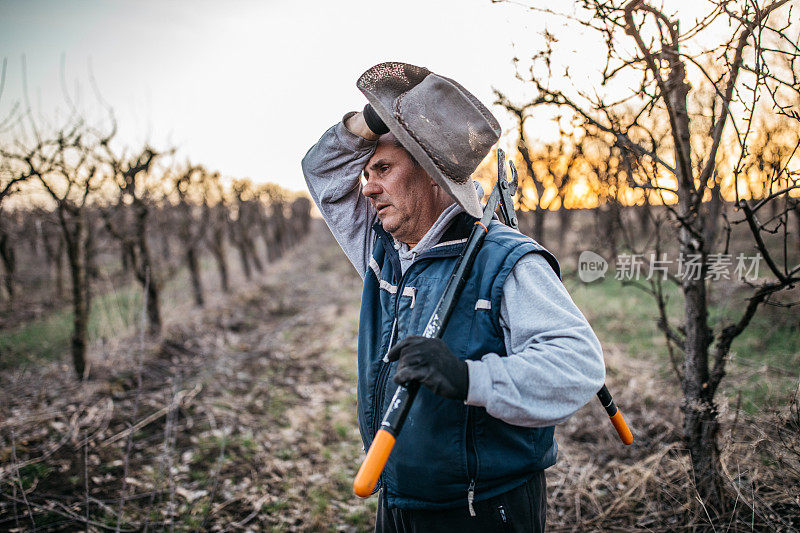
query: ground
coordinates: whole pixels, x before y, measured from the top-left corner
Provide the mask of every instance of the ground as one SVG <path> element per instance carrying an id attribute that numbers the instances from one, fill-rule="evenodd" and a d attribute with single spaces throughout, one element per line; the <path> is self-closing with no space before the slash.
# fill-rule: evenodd
<path id="1" fill-rule="evenodd" d="M 216 295 L 201 312 L 180 301 L 169 302 L 168 329 L 158 342 L 134 335 L 95 345 L 91 379 L 81 384 L 73 379 L 65 363 L 54 361 L 7 370 L 0 374 L 0 412 L 9 414 L 0 423 L 0 529 L 45 531 L 75 528 L 133 530 L 367 531 L 372 528 L 377 498 L 362 500 L 352 494 L 351 483 L 363 455 L 355 417 L 356 333 L 361 280 L 319 220 L 312 234 L 257 281 L 240 284 L 231 296 Z M 691 488 L 689 461 L 681 448 L 679 394 L 666 365 L 633 350 L 658 345 L 658 334 L 643 326 L 650 318 L 641 319 L 638 338 L 617 323 L 623 318 L 594 292 L 567 279 L 566 284 L 584 313 L 597 327 L 606 355 L 609 386 L 635 432 L 636 444 L 627 448 L 619 442 L 600 405 L 593 401 L 557 430 L 560 462 L 548 471 L 548 521 L 551 531 L 607 531 L 612 529 L 666 531 L 711 526 Z M 796 435 L 796 409 L 783 408 L 763 419 L 731 408 L 727 395 L 720 404 L 724 430 L 722 457 L 744 518 L 716 524 L 717 530 L 763 530 L 798 527 L 800 502 L 793 500 L 789 484 L 800 454 L 790 446 L 777 447 L 782 437 Z M 607 333 L 617 326 L 619 342 Z"/>

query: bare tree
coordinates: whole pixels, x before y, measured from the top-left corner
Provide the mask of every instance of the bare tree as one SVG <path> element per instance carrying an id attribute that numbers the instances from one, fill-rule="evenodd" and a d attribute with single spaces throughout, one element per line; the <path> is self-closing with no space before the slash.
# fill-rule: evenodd
<path id="1" fill-rule="evenodd" d="M 18 140 L 13 147 L 0 149 L 0 216 L 0 260 L 4 275 L 4 286 L 7 298 L 7 306 L 10 311 L 13 307 L 16 293 L 16 257 L 10 223 L 10 214 L 4 214 L 4 201 L 20 190 L 21 186 L 37 177 L 37 173 L 49 171 L 53 164 L 53 150 L 47 151 L 49 143 L 40 140 L 32 147 L 28 147 Z M 4 81 L 5 65 L 4 59 L 0 82 Z"/>
<path id="2" fill-rule="evenodd" d="M 98 187 L 100 180 L 100 172 L 94 155 L 99 145 L 110 140 L 115 131 L 100 139 L 86 132 L 81 122 L 57 132 L 53 139 L 39 141 L 32 150 L 21 155 L 18 161 L 24 167 L 27 174 L 35 177 L 56 205 L 56 212 L 66 248 L 71 277 L 71 290 L 73 313 L 73 331 L 71 345 L 73 367 L 78 377 L 84 377 L 88 371 L 87 362 L 88 328 L 92 297 L 89 270 L 91 250 L 91 229 L 87 219 L 87 203 L 91 195 Z"/>
<path id="3" fill-rule="evenodd" d="M 148 333 L 153 336 L 160 335 L 162 327 L 161 305 L 160 296 L 163 280 L 157 268 L 150 244 L 148 231 L 151 206 L 151 191 L 146 179 L 154 163 L 162 154 L 146 145 L 136 156 L 116 155 L 108 142 L 102 144 L 103 152 L 103 160 L 108 168 L 108 178 L 118 192 L 116 203 L 112 206 L 102 210 L 102 215 L 107 231 L 123 245 L 136 278 L 146 293 L 148 324 Z M 132 220 L 120 219 L 117 214 L 127 214 L 130 205 Z"/>
<path id="4" fill-rule="evenodd" d="M 559 135 L 556 141 L 536 145 L 535 140 L 528 137 L 525 125 L 532 116 L 533 104 L 517 105 L 499 90 L 495 89 L 496 105 L 500 105 L 515 117 L 517 125 L 517 153 L 521 159 L 520 170 L 520 186 L 518 190 L 518 203 L 523 209 L 533 211 L 533 224 L 529 231 L 534 239 L 541 243 L 545 243 L 545 219 L 549 210 L 557 210 L 559 218 L 559 244 L 563 247 L 571 223 L 573 210 L 566 208 L 565 201 L 574 182 L 575 170 L 582 161 L 582 145 L 578 133 L 574 130 L 568 134 L 561 125 L 562 116 L 556 119 L 559 125 Z M 526 190 L 532 187 L 535 192 L 535 199 L 527 194 Z"/>
<path id="5" fill-rule="evenodd" d="M 546 209 L 540 205 L 545 189 L 545 184 L 542 178 L 537 173 L 535 168 L 534 159 L 530 151 L 531 144 L 525 133 L 525 123 L 529 115 L 529 109 L 533 106 L 529 105 L 520 106 L 515 105 L 504 95 L 499 91 L 495 89 L 496 100 L 495 104 L 500 105 L 516 117 L 517 121 L 517 151 L 522 159 L 524 164 L 520 166 L 520 173 L 521 185 L 518 189 L 518 203 L 524 210 L 533 210 L 533 227 L 528 231 L 534 239 L 540 243 L 544 243 L 544 225 Z M 525 189 L 531 186 L 535 189 L 536 198 L 531 198 L 525 193 Z"/>
<path id="6" fill-rule="evenodd" d="M 251 230 L 260 226 L 259 220 L 261 215 L 257 199 L 254 195 L 253 184 L 248 180 L 235 180 L 232 187 L 233 205 L 235 217 L 231 219 L 229 235 L 238 250 L 242 267 L 247 279 L 252 279 L 252 267 L 259 273 L 263 271 L 263 265 L 257 254 L 255 242 Z"/>
<path id="7" fill-rule="evenodd" d="M 618 256 L 620 233 L 626 230 L 622 217 L 622 199 L 627 183 L 627 174 L 621 159 L 619 148 L 593 135 L 587 135 L 585 142 L 588 153 L 585 161 L 591 186 L 598 199 L 598 207 L 595 211 L 597 237 L 600 245 L 613 257 Z"/>
<path id="8" fill-rule="evenodd" d="M 559 242 L 563 250 L 571 223 L 573 210 L 565 206 L 571 188 L 575 180 L 576 169 L 583 163 L 584 159 L 582 139 L 579 139 L 575 130 L 568 135 L 561 127 L 559 136 L 557 141 L 545 144 L 538 154 L 538 162 L 542 170 L 539 174 L 544 176 L 549 184 L 549 188 L 552 192 L 552 198 L 543 206 L 544 198 L 540 199 L 540 210 L 549 210 L 556 206 L 559 219 Z"/>
<path id="9" fill-rule="evenodd" d="M 275 184 L 265 184 L 258 187 L 257 192 L 259 200 L 259 206 L 262 212 L 259 218 L 262 239 L 266 248 L 266 256 L 269 263 L 281 257 L 286 247 L 286 222 L 284 216 L 286 205 L 286 192 Z"/>
<path id="10" fill-rule="evenodd" d="M 178 197 L 178 206 L 179 216 L 177 234 L 183 246 L 186 263 L 190 274 L 195 304 L 199 307 L 204 306 L 204 299 L 202 281 L 200 270 L 200 244 L 206 232 L 206 224 L 202 221 L 199 204 L 199 198 L 202 198 L 202 181 L 207 173 L 201 168 L 187 163 L 186 168 L 178 173 L 174 181 L 174 187 Z"/>
<path id="11" fill-rule="evenodd" d="M 551 47 L 536 56 L 528 72 L 517 71 L 520 78 L 532 83 L 539 95 L 529 105 L 550 105 L 569 108 L 589 126 L 604 132 L 628 159 L 631 169 L 655 165 L 658 178 L 671 174 L 672 180 L 657 179 L 640 172 L 630 172 L 639 188 L 659 195 L 678 231 L 677 244 L 683 257 L 699 257 L 700 275 L 678 278 L 683 298 L 683 324 L 674 328 L 663 314 L 658 321 L 669 343 L 683 353 L 681 378 L 683 391 L 684 435 L 690 453 L 696 488 L 708 511 L 721 513 L 727 506 L 720 470 L 718 443 L 719 422 L 715 396 L 726 369 L 731 343 L 749 324 L 759 306 L 769 301 L 770 296 L 800 281 L 800 268 L 777 260 L 764 243 L 763 234 L 771 229 L 757 219 L 757 212 L 768 203 L 785 197 L 798 186 L 796 176 L 789 176 L 784 167 L 780 172 L 790 184 L 762 198 L 746 200 L 738 193 L 761 94 L 777 94 L 781 86 L 798 92 L 796 69 L 787 75 L 786 64 L 794 66 L 800 48 L 788 32 L 796 32 L 788 11 L 781 9 L 789 0 L 771 0 L 761 3 L 745 1 L 710 1 L 707 15 L 683 32 L 676 17 L 641 0 L 623 1 L 581 0 L 578 15 L 563 14 L 577 23 L 599 32 L 607 46 L 607 63 L 603 71 L 603 85 L 625 76 L 636 77 L 635 91 L 613 102 L 611 97 L 590 95 L 565 87 L 553 87 Z M 731 183 L 740 213 L 772 277 L 753 285 L 741 316 L 730 323 L 710 324 L 707 296 L 709 263 L 718 231 L 724 222 L 717 207 L 723 184 Z M 687 80 L 687 67 L 715 87 L 703 108 L 714 112 L 703 121 L 689 103 L 693 89 Z M 728 23 L 730 39 L 716 47 L 692 54 L 687 51 L 707 29 Z M 640 122 L 641 116 L 660 117 L 668 129 L 668 141 L 654 146 L 649 140 L 656 138 Z M 725 63 L 722 75 L 715 77 L 701 65 L 706 58 Z M 725 138 L 733 138 L 735 150 L 719 153 Z M 651 290 L 660 306 L 664 304 L 661 288 Z M 729 162 L 730 172 L 721 177 L 722 161 Z M 628 119 L 624 111 L 635 105 L 639 110 Z M 704 136 L 709 142 L 697 144 L 697 136 Z M 793 112 L 786 106 L 779 108 L 789 116 Z M 533 8 L 538 13 L 553 11 Z"/>
<path id="12" fill-rule="evenodd" d="M 268 219 L 270 225 L 272 229 L 272 236 L 273 248 L 275 252 L 273 259 L 280 257 L 291 247 L 291 230 L 289 221 L 287 215 L 287 199 L 285 194 L 281 194 L 272 196 L 270 207 L 270 211 Z"/>
<path id="13" fill-rule="evenodd" d="M 762 119 L 757 135 L 750 146 L 748 159 L 743 168 L 742 173 L 751 197 L 763 198 L 791 186 L 794 181 L 789 166 L 790 161 L 797 155 L 799 136 L 796 121 L 783 115 L 776 115 Z M 800 214 L 797 197 L 783 196 L 787 206 L 778 201 L 770 201 L 767 206 L 770 210 L 769 217 L 764 221 L 772 223 L 781 220 L 782 210 L 788 208 L 792 212 L 797 223 L 797 246 L 800 251 Z M 787 220 L 787 226 L 791 223 Z"/>
<path id="14" fill-rule="evenodd" d="M 221 287 L 225 293 L 230 290 L 227 257 L 227 235 L 230 224 L 229 210 L 226 201 L 225 192 L 220 182 L 220 174 L 215 172 L 206 175 L 203 181 L 203 210 L 205 223 L 209 226 L 205 236 L 206 244 L 214 257 L 219 274 Z"/>
<path id="15" fill-rule="evenodd" d="M 305 196 L 300 196 L 293 201 L 290 207 L 291 216 L 290 219 L 292 226 L 292 245 L 297 244 L 308 234 L 311 221 L 311 201 Z"/>
<path id="16" fill-rule="evenodd" d="M 175 258 L 181 256 L 180 250 L 177 254 L 173 246 L 176 234 L 176 228 L 181 222 L 182 212 L 173 208 L 166 198 L 166 194 L 173 190 L 174 186 L 166 176 L 161 180 L 154 180 L 148 200 L 150 209 L 148 226 L 152 235 L 158 235 L 158 239 L 152 239 L 154 257 L 158 257 L 158 262 L 165 267 L 168 274 L 165 278 L 170 278 L 177 270 L 180 260 L 176 261 Z"/>

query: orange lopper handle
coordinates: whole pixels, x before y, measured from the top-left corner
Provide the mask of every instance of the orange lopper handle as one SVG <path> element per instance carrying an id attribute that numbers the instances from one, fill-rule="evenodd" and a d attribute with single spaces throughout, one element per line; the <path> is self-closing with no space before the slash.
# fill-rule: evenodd
<path id="1" fill-rule="evenodd" d="M 630 445 L 633 441 L 633 437 L 631 432 L 625 421 L 621 412 L 618 408 L 616 412 L 610 419 L 620 438 L 625 445 Z"/>
<path id="2" fill-rule="evenodd" d="M 376 434 L 374 439 L 360 468 L 354 480 L 353 489 L 356 495 L 362 498 L 370 497 L 379 479 L 393 447 L 395 443 L 395 438 L 391 433 L 381 428 Z"/>

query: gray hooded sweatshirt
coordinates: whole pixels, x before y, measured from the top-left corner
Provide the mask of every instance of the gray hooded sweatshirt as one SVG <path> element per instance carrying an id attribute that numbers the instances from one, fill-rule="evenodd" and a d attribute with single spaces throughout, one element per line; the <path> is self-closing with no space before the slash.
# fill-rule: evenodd
<path id="1" fill-rule="evenodd" d="M 507 356 L 487 352 L 479 361 L 468 360 L 469 384 L 467 404 L 484 407 L 489 414 L 511 424 L 529 427 L 545 427 L 563 422 L 591 399 L 605 382 L 605 367 L 600 343 L 590 326 L 547 261 L 540 254 L 530 253 L 520 258 L 504 282 L 500 316 Z M 378 142 L 365 139 L 347 130 L 343 122 L 353 114 L 349 112 L 341 122 L 328 129 L 302 160 L 302 168 L 311 195 L 336 239 L 362 278 L 367 270 L 376 236 L 372 226 L 377 220 L 375 209 L 361 191 L 361 173 L 374 152 Z M 454 216 L 464 210 L 454 203 L 443 212 L 421 240 L 412 248 L 395 240 L 403 271 L 422 253 L 438 242 Z"/>

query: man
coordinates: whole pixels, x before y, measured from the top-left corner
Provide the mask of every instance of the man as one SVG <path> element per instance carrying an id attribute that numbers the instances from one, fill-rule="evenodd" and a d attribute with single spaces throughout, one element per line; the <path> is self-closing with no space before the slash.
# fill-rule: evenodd
<path id="1" fill-rule="evenodd" d="M 556 463 L 554 425 L 567 419 L 596 393 L 604 382 L 604 362 L 598 339 L 561 284 L 556 258 L 534 241 L 494 219 L 442 339 L 420 338 L 475 221 L 483 212 L 471 174 L 501 136 L 499 124 L 488 109 L 456 82 L 419 67 L 400 63 L 384 63 L 367 70 L 356 83 L 369 102 L 361 113 L 352 112 L 324 133 L 303 159 L 302 166 L 310 192 L 331 230 L 364 281 L 359 328 L 358 369 L 358 419 L 364 446 L 368 448 L 398 383 L 415 381 L 422 385 L 382 475 L 376 531 L 544 531 L 546 495 L 544 469 Z"/>

